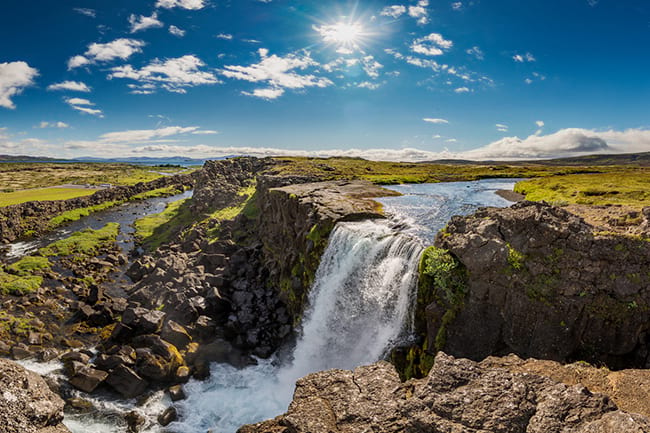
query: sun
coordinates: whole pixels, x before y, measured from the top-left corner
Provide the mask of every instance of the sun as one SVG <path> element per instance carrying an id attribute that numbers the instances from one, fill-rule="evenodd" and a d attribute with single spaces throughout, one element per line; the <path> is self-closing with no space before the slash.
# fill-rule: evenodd
<path id="1" fill-rule="evenodd" d="M 332 24 L 314 25 L 313 29 L 319 33 L 325 43 L 334 45 L 338 48 L 355 49 L 359 47 L 367 33 L 363 25 L 359 22 L 352 22 L 340 21 Z"/>

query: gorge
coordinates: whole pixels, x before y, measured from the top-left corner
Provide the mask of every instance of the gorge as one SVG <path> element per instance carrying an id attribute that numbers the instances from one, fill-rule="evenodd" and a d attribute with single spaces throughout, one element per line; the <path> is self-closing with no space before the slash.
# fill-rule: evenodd
<path id="1" fill-rule="evenodd" d="M 173 400 L 179 391 L 187 397 L 172 404 L 179 421 L 168 423 L 164 431 L 236 431 L 240 425 L 274 417 L 287 409 L 296 380 L 309 373 L 332 368 L 352 369 L 383 359 L 392 359 L 403 379 L 426 376 L 431 365 L 438 381 L 451 371 L 480 371 L 457 383 L 475 380 L 493 389 L 497 382 L 480 382 L 504 366 L 498 362 L 477 365 L 452 359 L 438 350 L 478 361 L 490 355 L 518 354 L 566 362 L 581 359 L 605 362 L 616 368 L 646 367 L 645 322 L 636 312 L 646 311 L 648 282 L 642 268 L 648 261 L 647 242 L 608 234 L 593 235 L 588 225 L 558 208 L 524 203 L 507 210 L 478 210 L 482 206 L 505 206 L 510 204 L 493 193 L 499 189 L 511 189 L 515 181 L 495 180 L 395 187 L 403 196 L 362 181 L 329 181 L 311 176 L 273 175 L 273 161 L 243 158 L 207 164 L 195 177 L 193 198 L 183 205 L 189 215 L 202 216 L 171 228 L 166 243 L 134 260 L 127 273 L 132 282 L 123 287 L 126 296 L 113 296 L 108 289 L 82 295 L 77 321 L 102 323 L 96 353 L 85 353 L 83 348 L 63 355 L 69 381 L 82 388 L 94 379 L 95 398 L 69 388 L 63 379 L 59 385 L 65 397 L 82 399 L 103 410 L 65 417 L 72 431 L 160 430 L 157 418 L 172 402 L 160 390 L 167 389 Z M 323 391 L 328 383 L 356 383 L 344 373 L 321 374 L 300 381 L 288 416 L 260 427 L 243 427 L 243 431 L 321 431 L 297 422 L 302 403 L 318 394 L 308 383 Z M 419 382 L 399 386 L 399 377 L 383 363 L 363 370 L 371 386 L 357 385 L 367 401 L 383 396 L 382 385 L 420 394 Z M 576 397 L 574 390 L 560 390 L 582 407 L 590 407 L 589 420 L 626 419 L 610 401 Z M 526 418 L 557 383 L 497 374 L 534 389 Z M 443 252 L 432 262 L 431 250 L 419 259 L 440 229 L 435 246 Z M 611 331 L 612 339 L 588 339 L 588 330 Z M 130 399 L 153 392 L 153 397 L 138 408 Z M 533 314 L 544 328 L 531 328 L 526 318 Z M 568 275 L 570 268 L 585 269 L 581 276 Z M 487 416 L 488 408 L 476 406 L 475 411 Z M 608 266 L 619 269 L 613 280 Z M 629 421 L 643 427 L 641 417 Z M 438 411 L 441 419 L 457 421 Z"/>

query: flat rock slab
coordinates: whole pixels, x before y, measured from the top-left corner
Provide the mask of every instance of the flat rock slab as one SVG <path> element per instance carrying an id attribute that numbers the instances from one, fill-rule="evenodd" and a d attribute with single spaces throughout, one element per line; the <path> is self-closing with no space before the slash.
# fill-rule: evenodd
<path id="1" fill-rule="evenodd" d="M 311 203 L 321 215 L 328 217 L 335 221 L 354 220 L 369 218 L 382 218 L 381 205 L 371 198 L 401 195 L 398 192 L 386 189 L 367 181 L 358 180 L 356 181 L 333 181 L 299 184 L 271 189 L 271 193 L 275 191 L 294 196 L 303 203 Z"/>

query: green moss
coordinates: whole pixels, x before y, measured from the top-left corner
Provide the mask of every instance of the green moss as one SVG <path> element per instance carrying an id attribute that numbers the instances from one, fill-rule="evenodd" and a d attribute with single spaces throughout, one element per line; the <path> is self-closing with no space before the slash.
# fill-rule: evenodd
<path id="1" fill-rule="evenodd" d="M 182 199 L 168 204 L 163 212 L 142 218 L 135 221 L 135 238 L 142 244 L 144 248 L 150 251 L 155 250 L 163 244 L 169 242 L 173 236 L 180 229 L 188 226 L 197 218 L 192 213 L 189 207 L 188 199 Z"/>
<path id="2" fill-rule="evenodd" d="M 18 261 L 6 267 L 8 272 L 22 276 L 26 276 L 31 274 L 37 271 L 48 269 L 52 266 L 48 258 L 44 257 L 36 256 L 27 256 L 22 258 Z"/>
<path id="3" fill-rule="evenodd" d="M 76 221 L 91 214 L 92 213 L 107 209 L 120 204 L 124 201 L 109 201 L 93 206 L 75 209 L 65 212 L 49 220 L 49 224 L 54 227 L 70 222 Z"/>
<path id="4" fill-rule="evenodd" d="M 55 242 L 43 248 L 39 249 L 39 254 L 43 256 L 76 256 L 80 258 L 97 254 L 101 248 L 115 242 L 119 229 L 119 223 L 109 223 L 97 230 L 87 229 L 74 233 L 69 237 Z"/>
<path id="5" fill-rule="evenodd" d="M 182 193 L 184 189 L 174 186 L 167 187 L 161 188 L 143 192 L 135 195 L 129 198 L 130 201 L 142 200 L 149 199 L 153 198 L 166 197 Z"/>
<path id="6" fill-rule="evenodd" d="M 5 295 L 8 294 L 19 296 L 29 293 L 37 289 L 42 285 L 43 279 L 41 276 L 35 275 L 31 275 L 25 276 L 9 274 L 2 271 L 0 271 L 0 293 Z"/>
<path id="7" fill-rule="evenodd" d="M 511 269 L 515 271 L 521 271 L 524 267 L 524 262 L 526 258 L 524 254 L 514 249 L 508 242 L 507 246 L 508 252 L 507 260 Z"/>

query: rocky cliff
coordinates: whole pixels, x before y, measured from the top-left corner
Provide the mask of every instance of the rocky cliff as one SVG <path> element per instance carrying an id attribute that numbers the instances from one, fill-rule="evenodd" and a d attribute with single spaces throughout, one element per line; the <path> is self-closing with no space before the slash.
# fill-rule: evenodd
<path id="1" fill-rule="evenodd" d="M 480 359 L 493 354 L 517 353 L 521 356 L 563 361 L 582 360 L 604 363 L 614 368 L 650 367 L 649 349 L 650 309 L 650 242 L 639 236 L 620 236 L 595 232 L 583 220 L 561 209 L 540 203 L 523 202 L 506 209 L 484 209 L 469 217 L 454 217 L 423 258 L 418 310 L 419 326 L 426 338 L 426 349 L 431 353 L 438 349 L 457 356 Z"/>
<path id="2" fill-rule="evenodd" d="M 20 432 L 25 433 L 69 433 L 69 431 L 61 422 L 63 418 L 64 401 L 50 390 L 44 380 L 37 374 L 27 370 L 15 363 L 0 358 L 0 431 L 10 433 Z"/>
<path id="3" fill-rule="evenodd" d="M 480 363 L 464 359 L 456 359 L 443 353 L 439 353 L 427 378 L 402 383 L 393 367 L 384 362 L 358 368 L 353 371 L 333 370 L 311 374 L 297 382 L 293 400 L 286 413 L 272 420 L 239 428 L 238 433 L 303 433 L 361 432 L 370 431 L 378 433 L 398 432 L 527 433 L 637 433 L 650 432 L 650 420 L 645 416 L 622 412 L 610 398 L 602 394 L 593 393 L 581 385 L 570 386 L 536 374 L 514 371 L 489 359 Z"/>

